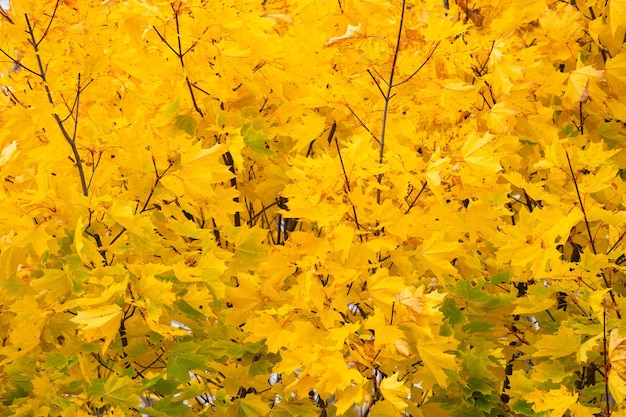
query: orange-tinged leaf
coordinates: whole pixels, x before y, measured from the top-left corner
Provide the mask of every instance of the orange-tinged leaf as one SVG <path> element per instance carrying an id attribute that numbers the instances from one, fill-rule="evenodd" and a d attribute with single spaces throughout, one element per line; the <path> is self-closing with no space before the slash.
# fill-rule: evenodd
<path id="1" fill-rule="evenodd" d="M 415 289 L 407 287 L 402 290 L 397 296 L 398 301 L 402 304 L 408 307 L 413 313 L 418 314 L 425 314 L 424 304 L 423 293 L 423 288 L 421 287 L 416 291 Z"/>
<path id="2" fill-rule="evenodd" d="M 408 343 L 405 339 L 399 339 L 395 341 L 394 345 L 396 349 L 400 354 L 404 356 L 409 357 L 413 356 Z"/>

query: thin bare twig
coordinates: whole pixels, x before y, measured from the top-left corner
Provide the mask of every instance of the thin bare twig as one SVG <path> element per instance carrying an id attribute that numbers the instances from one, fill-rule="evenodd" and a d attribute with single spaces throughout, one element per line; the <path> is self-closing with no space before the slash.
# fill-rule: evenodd
<path id="1" fill-rule="evenodd" d="M 606 408 L 604 415 L 607 417 L 611 416 L 610 398 L 608 375 L 609 377 L 609 367 L 610 365 L 608 357 L 607 335 L 606 322 L 606 307 L 603 307 L 603 349 L 604 381 Z"/>
<path id="2" fill-rule="evenodd" d="M 392 87 L 396 87 L 408 82 L 409 81 L 418 73 L 421 71 L 421 70 L 431 58 L 434 54 L 436 50 L 440 43 L 441 42 L 437 42 L 424 61 L 414 72 L 405 79 L 392 86 Z"/>
<path id="3" fill-rule="evenodd" d="M 387 86 L 387 92 L 383 96 L 385 101 L 384 105 L 379 150 L 379 163 L 382 164 L 384 156 L 386 133 L 386 128 L 389 111 L 389 105 L 391 98 L 391 92 L 394 85 L 393 83 L 401 41 L 401 37 L 403 28 L 404 18 L 406 7 L 406 0 L 402 0 L 401 13 L 398 31 L 390 73 L 388 82 L 386 82 Z M 376 198 L 377 204 L 381 204 L 381 189 L 377 188 Z M 377 175 L 377 180 L 380 185 L 382 183 L 383 173 Z"/>
<path id="4" fill-rule="evenodd" d="M 351 108 L 348 104 L 347 107 L 348 109 L 357 120 L 362 127 L 368 132 L 377 143 L 381 143 L 377 136 L 373 133 L 361 119 Z"/>
<path id="5" fill-rule="evenodd" d="M 176 27 L 177 45 L 177 49 L 174 48 L 158 30 L 154 25 L 153 28 L 159 37 L 177 57 L 179 60 L 182 68 L 185 75 L 185 79 L 195 111 L 202 117 L 204 117 L 204 113 L 200 108 L 197 102 L 193 88 L 194 88 L 194 84 L 190 80 L 187 74 L 184 57 L 195 45 L 198 42 L 196 41 L 183 53 L 180 29 L 179 14 L 179 10 L 175 10 L 173 3 L 172 8 L 174 12 L 175 23 Z"/>
<path id="6" fill-rule="evenodd" d="M 418 194 L 408 207 L 404 214 L 408 214 L 415 205 L 423 192 L 426 188 L 427 186 L 427 182 L 425 181 L 422 185 L 422 186 Z"/>
<path id="7" fill-rule="evenodd" d="M 21 68 L 39 77 L 42 75 L 38 73 L 23 65 L 21 61 L 18 59 L 14 58 L 2 49 L 0 49 L 0 52 L 12 61 L 14 65 L 14 68 Z"/>
<path id="8" fill-rule="evenodd" d="M 589 221 L 581 195 L 576 176 L 574 172 L 572 164 L 568 153 L 566 149 L 565 152 L 571 174 L 571 178 L 574 184 L 578 200 L 583 216 L 590 244 L 592 250 L 594 255 L 598 254 L 597 253 L 593 234 L 591 230 Z M 616 304 L 616 300 L 613 292 L 611 283 L 607 277 L 603 270 L 599 272 L 603 280 L 605 285 L 609 290 L 609 294 L 614 305 Z M 616 311 L 617 317 L 621 319 L 621 314 L 617 309 Z"/>

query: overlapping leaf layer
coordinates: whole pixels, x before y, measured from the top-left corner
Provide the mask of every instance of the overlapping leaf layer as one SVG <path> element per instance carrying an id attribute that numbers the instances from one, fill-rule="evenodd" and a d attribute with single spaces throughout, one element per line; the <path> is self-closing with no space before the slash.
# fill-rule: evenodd
<path id="1" fill-rule="evenodd" d="M 623 416 L 626 393 L 625 256 L 626 212 L 626 103 L 626 5 L 623 0 L 529 1 L 245 0 L 205 1 L 14 0 L 0 18 L 0 123 L 0 414 L 7 416 L 149 415 L 300 416 Z"/>

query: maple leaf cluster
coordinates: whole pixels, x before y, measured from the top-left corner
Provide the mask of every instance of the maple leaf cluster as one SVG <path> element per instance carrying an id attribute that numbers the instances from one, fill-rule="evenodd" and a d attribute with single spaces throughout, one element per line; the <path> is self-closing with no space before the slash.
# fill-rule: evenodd
<path id="1" fill-rule="evenodd" d="M 0 415 L 296 416 L 620 416 L 626 414 L 625 238 L 626 234 L 626 49 L 626 4 L 620 0 L 528 1 L 286 0 L 165 1 L 13 0 L 0 15 Z"/>

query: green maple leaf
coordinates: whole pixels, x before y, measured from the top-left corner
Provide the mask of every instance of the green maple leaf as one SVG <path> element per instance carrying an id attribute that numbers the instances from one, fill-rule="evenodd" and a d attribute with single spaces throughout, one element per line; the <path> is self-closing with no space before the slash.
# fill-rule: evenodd
<path id="1" fill-rule="evenodd" d="M 264 134 L 256 130 L 249 124 L 244 124 L 241 129 L 241 134 L 243 138 L 245 144 L 251 149 L 257 153 L 263 155 L 270 156 L 275 153 L 267 147 L 267 143 L 270 139 Z"/>
<path id="2" fill-rule="evenodd" d="M 175 125 L 176 129 L 183 131 L 189 135 L 194 135 L 196 132 L 198 122 L 194 119 L 193 115 L 188 113 L 189 114 L 177 115 L 175 121 Z"/>
<path id="3" fill-rule="evenodd" d="M 176 342 L 169 355 L 167 369 L 168 379 L 173 379 L 185 383 L 190 380 L 189 372 L 194 370 L 205 369 L 209 361 L 217 358 L 213 350 L 205 349 L 199 343 L 192 341 Z"/>
<path id="4" fill-rule="evenodd" d="M 139 399 L 134 389 L 135 381 L 127 377 L 118 377 L 115 375 L 111 375 L 104 384 L 102 397 L 103 396 L 104 401 L 118 406 L 124 409 L 136 407 L 139 405 Z"/>

